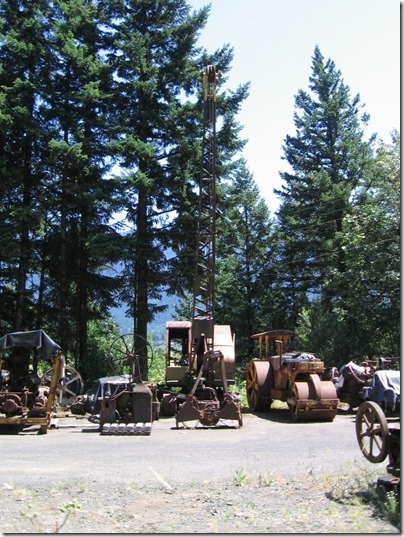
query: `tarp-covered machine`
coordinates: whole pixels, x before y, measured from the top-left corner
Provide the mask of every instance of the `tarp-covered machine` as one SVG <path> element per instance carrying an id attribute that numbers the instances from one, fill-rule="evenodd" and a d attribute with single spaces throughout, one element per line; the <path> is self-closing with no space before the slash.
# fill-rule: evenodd
<path id="1" fill-rule="evenodd" d="M 50 424 L 55 408 L 58 390 L 65 373 L 65 360 L 60 346 L 56 343 L 42 330 L 35 330 L 23 332 L 15 332 L 7 334 L 0 339 L 0 425 L 19 425 L 23 426 L 40 425 L 39 433 L 46 433 Z M 51 365 L 50 385 L 44 385 L 43 380 L 39 374 L 38 363 L 40 358 Z"/>

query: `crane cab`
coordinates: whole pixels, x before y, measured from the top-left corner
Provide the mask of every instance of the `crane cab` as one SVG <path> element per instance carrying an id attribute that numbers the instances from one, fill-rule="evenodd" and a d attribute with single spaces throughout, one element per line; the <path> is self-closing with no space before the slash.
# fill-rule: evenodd
<path id="1" fill-rule="evenodd" d="M 166 384 L 171 387 L 176 386 L 186 387 L 190 385 L 197 375 L 200 366 L 193 350 L 198 348 L 198 341 L 192 341 L 192 323 L 189 321 L 168 321 L 166 325 Z M 227 384 L 235 384 L 235 339 L 231 331 L 230 325 L 214 325 L 214 341 L 213 350 L 222 352 L 224 360 Z M 213 366 L 213 377 L 210 378 L 210 384 L 214 387 L 222 385 L 220 369 L 220 363 L 216 362 Z M 200 340 L 201 335 L 195 339 Z"/>
<path id="2" fill-rule="evenodd" d="M 186 376 L 189 370 L 189 363 L 191 355 L 191 321 L 168 321 L 166 324 L 166 382 L 168 386 L 173 386 L 180 385 L 180 381 Z"/>

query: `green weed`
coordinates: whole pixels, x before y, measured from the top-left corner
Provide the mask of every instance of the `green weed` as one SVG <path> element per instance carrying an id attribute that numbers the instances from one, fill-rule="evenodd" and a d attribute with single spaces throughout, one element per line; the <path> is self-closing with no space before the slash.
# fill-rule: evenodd
<path id="1" fill-rule="evenodd" d="M 272 485 L 274 481 L 272 474 L 264 474 L 266 475 L 260 474 L 258 477 L 258 487 L 261 488 L 268 487 Z"/>
<path id="2" fill-rule="evenodd" d="M 79 504 L 75 498 L 72 501 L 65 504 L 60 508 L 61 512 L 65 514 L 65 516 L 61 524 L 57 523 L 56 521 L 55 528 L 55 533 L 60 533 L 60 531 L 63 527 L 67 521 L 70 515 L 74 514 L 81 508 Z"/>
<path id="3" fill-rule="evenodd" d="M 242 468 L 241 468 L 236 471 L 235 477 L 234 475 L 233 481 L 236 486 L 245 486 L 249 481 L 248 477 L 244 469 Z"/>

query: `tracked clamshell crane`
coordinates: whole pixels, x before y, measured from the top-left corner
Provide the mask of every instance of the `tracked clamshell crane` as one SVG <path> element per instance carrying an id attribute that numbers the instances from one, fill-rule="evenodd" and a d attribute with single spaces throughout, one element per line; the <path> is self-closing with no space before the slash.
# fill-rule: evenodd
<path id="1" fill-rule="evenodd" d="M 236 420 L 241 427 L 242 421 L 239 396 L 228 391 L 228 385 L 235 380 L 235 361 L 234 338 L 229 325 L 216 325 L 214 321 L 215 274 L 216 201 L 216 84 L 221 75 L 214 65 L 208 65 L 202 73 L 204 110 L 201 171 L 200 175 L 194 282 L 192 321 L 171 321 L 167 323 L 166 383 L 170 386 L 181 386 L 186 398 L 176 415 L 177 424 L 193 420 L 204 425 L 215 425 L 221 420 Z M 172 345 L 175 340 L 179 343 L 181 360 L 173 360 Z"/>

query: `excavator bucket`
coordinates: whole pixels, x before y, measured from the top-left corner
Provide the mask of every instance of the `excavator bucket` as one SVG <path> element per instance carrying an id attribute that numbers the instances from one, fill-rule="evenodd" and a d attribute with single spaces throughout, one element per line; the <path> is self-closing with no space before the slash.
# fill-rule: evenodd
<path id="1" fill-rule="evenodd" d="M 209 351 L 204 354 L 203 364 L 200 369 L 191 392 L 187 396 L 185 402 L 181 405 L 176 416 L 176 424 L 178 429 L 180 423 L 185 424 L 185 422 L 193 421 L 209 427 L 215 426 L 223 420 L 228 420 L 237 421 L 239 427 L 242 427 L 242 418 L 239 395 L 228 391 L 225 368 L 224 357 L 220 351 Z M 214 388 L 203 386 L 199 386 L 203 371 L 208 361 L 214 362 L 220 359 L 220 365 L 222 377 L 223 392 L 223 397 L 219 400 L 217 392 Z"/>

